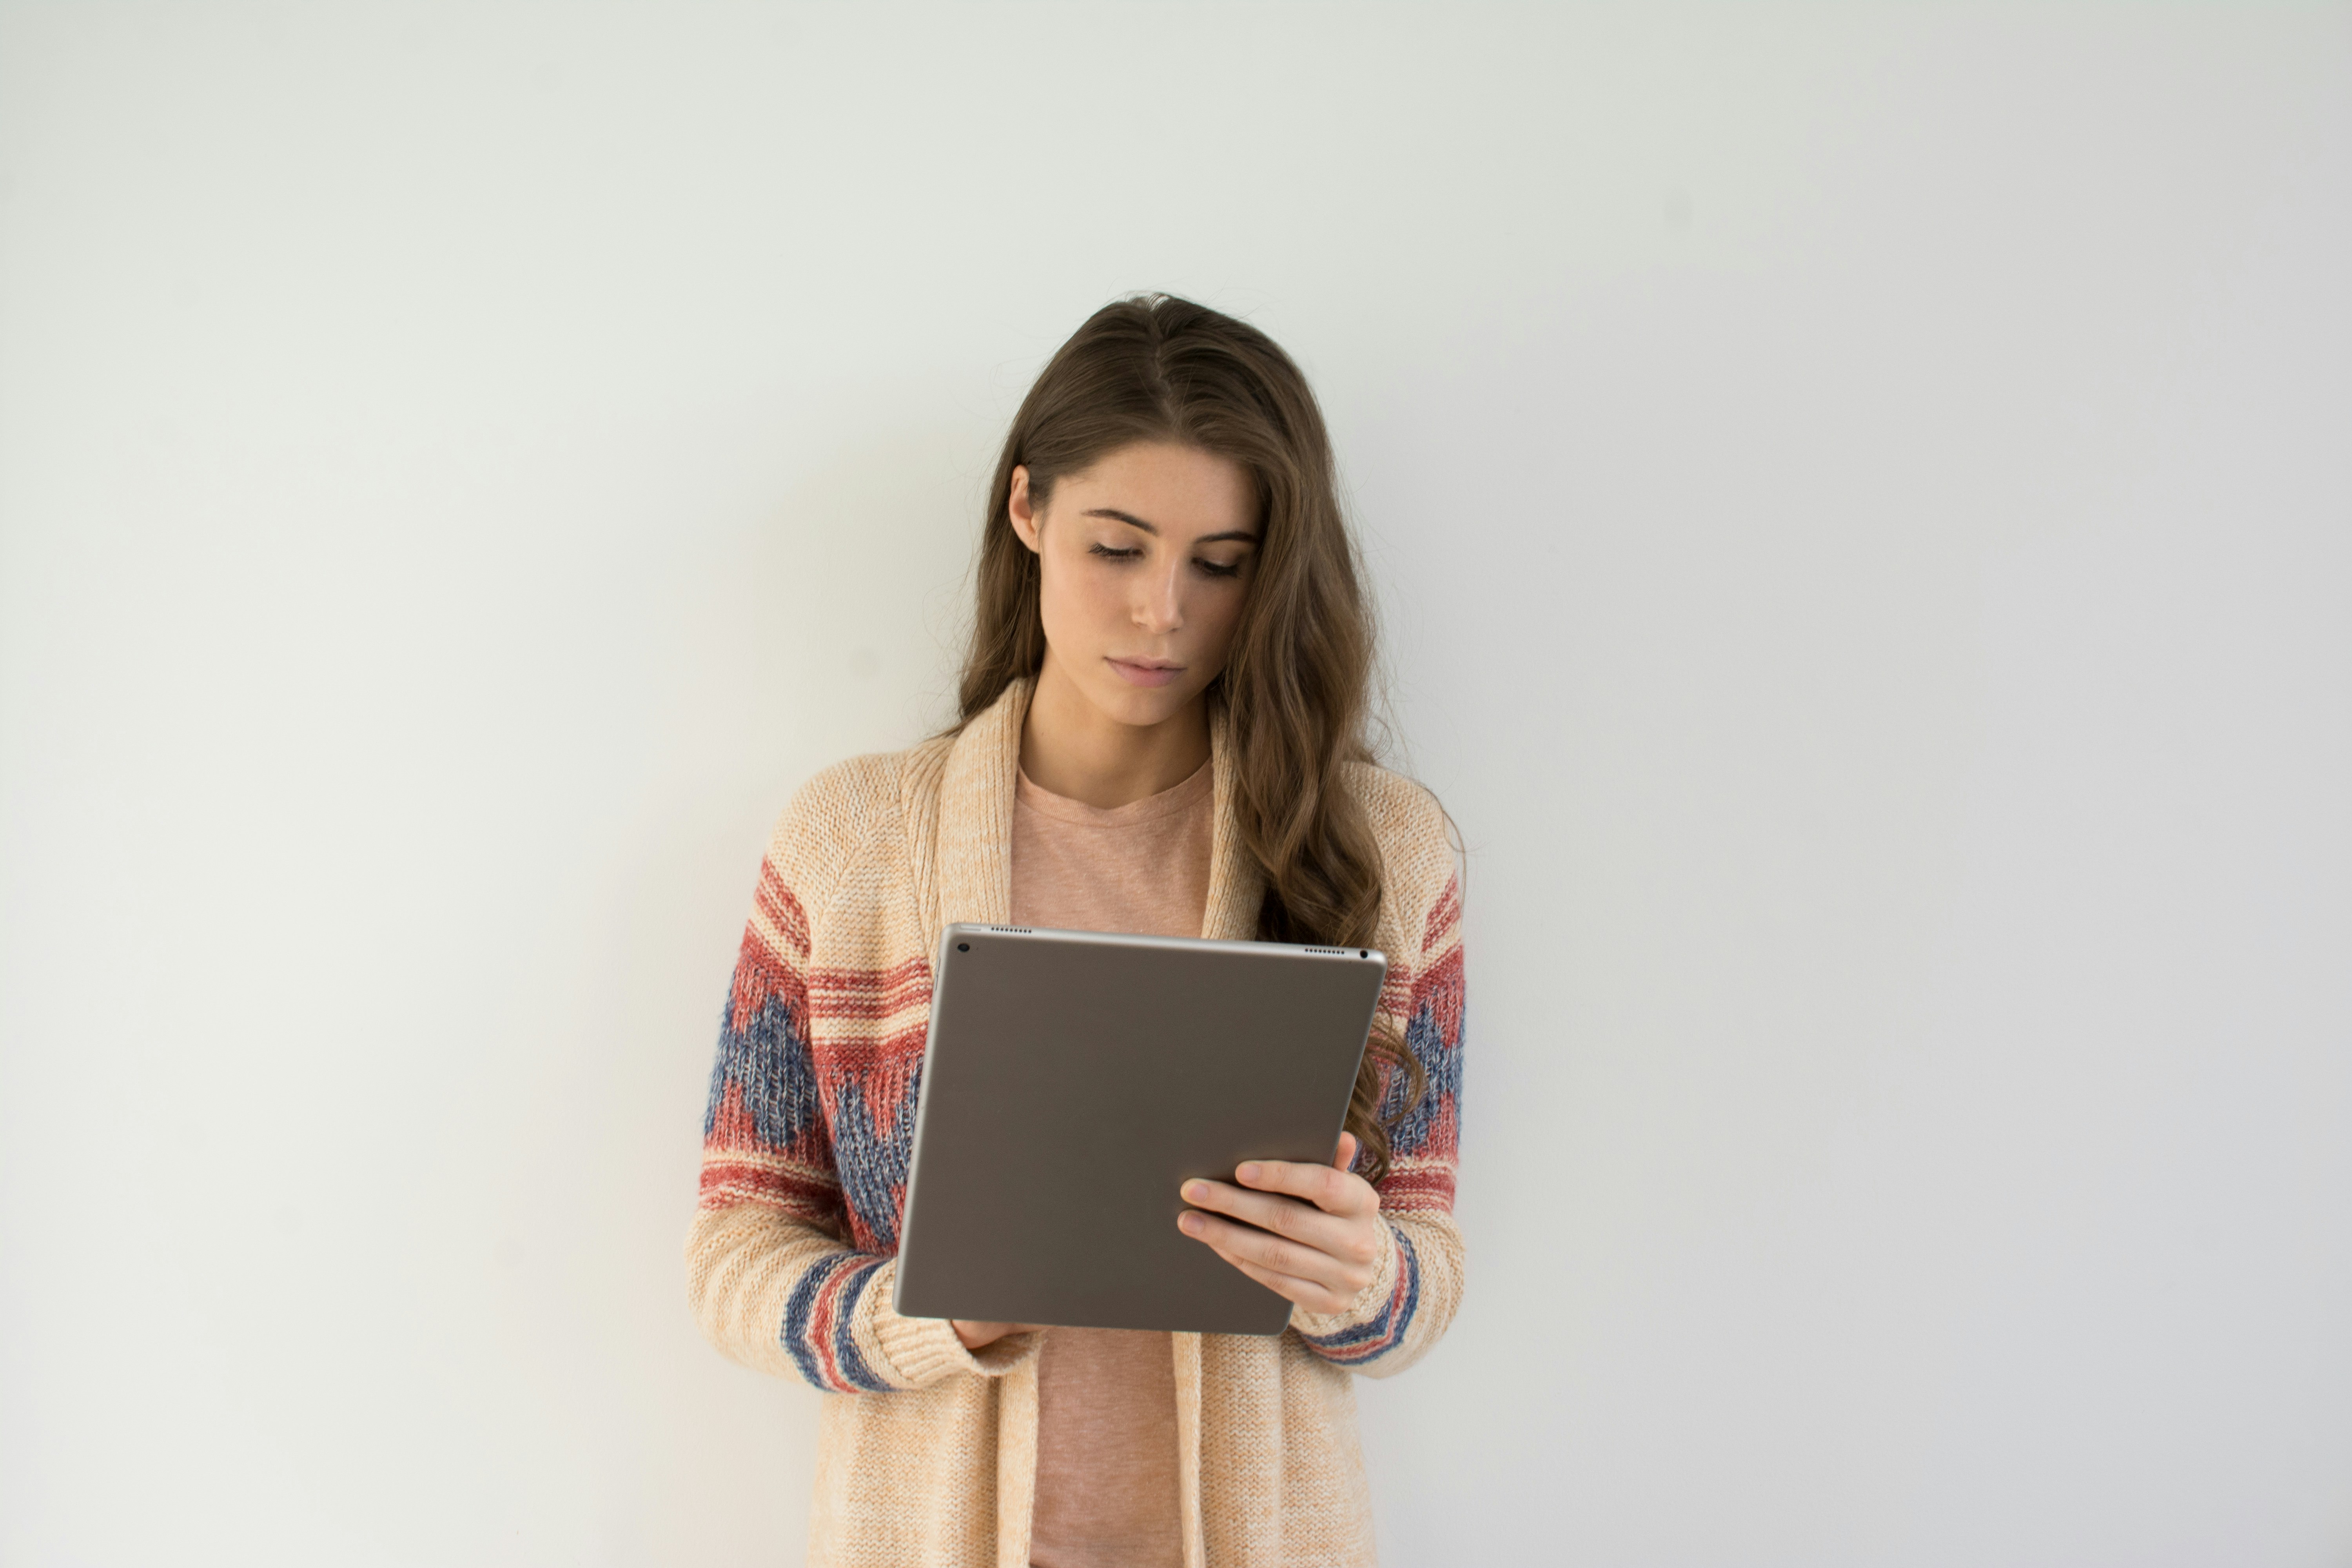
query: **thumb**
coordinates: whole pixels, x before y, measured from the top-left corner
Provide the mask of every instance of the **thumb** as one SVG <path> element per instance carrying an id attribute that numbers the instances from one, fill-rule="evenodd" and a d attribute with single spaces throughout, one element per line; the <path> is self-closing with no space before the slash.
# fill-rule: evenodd
<path id="1" fill-rule="evenodd" d="M 1332 1163 L 1335 1168 L 1344 1171 L 1351 1168 L 1360 1146 L 1358 1138 L 1352 1132 L 1343 1131 L 1340 1135 L 1337 1151 Z"/>

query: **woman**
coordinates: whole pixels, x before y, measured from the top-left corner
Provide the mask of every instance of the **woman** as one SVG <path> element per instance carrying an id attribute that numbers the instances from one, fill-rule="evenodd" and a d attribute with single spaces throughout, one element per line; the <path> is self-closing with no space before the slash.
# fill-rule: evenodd
<path id="1" fill-rule="evenodd" d="M 905 752 L 845 762 L 807 784 L 784 814 L 766 855 L 722 1032 L 707 1121 L 700 1205 L 688 1243 L 692 1301 L 706 1335 L 732 1358 L 824 1389 L 811 1563 L 1349 1565 L 1374 1560 L 1369 1494 L 1354 1429 L 1351 1376 L 1401 1371 L 1442 1336 L 1460 1298 L 1463 1247 L 1452 1220 L 1462 1000 L 1458 891 L 1442 813 L 1425 791 L 1370 763 L 1363 736 L 1372 637 L 1321 416 L 1297 367 L 1263 333 L 1197 304 L 1155 296 L 1107 306 L 1055 353 L 1009 431 L 984 521 L 977 616 L 955 730 Z M 1279 1338 L 1059 1329 L 902 1318 L 889 1303 L 938 935 L 959 921 L 1382 948 L 1392 964 L 1334 1165 L 1245 1164 L 1234 1183 L 1188 1183 L 1183 1230 L 1295 1304 Z"/>

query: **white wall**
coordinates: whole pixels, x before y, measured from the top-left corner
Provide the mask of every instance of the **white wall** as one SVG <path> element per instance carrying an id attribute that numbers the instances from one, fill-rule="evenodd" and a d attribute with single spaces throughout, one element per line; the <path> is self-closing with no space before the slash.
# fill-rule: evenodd
<path id="1" fill-rule="evenodd" d="M 24 1564 L 703 1564 L 798 1561 L 815 1396 L 726 1364 L 694 1335 L 678 1264 L 715 1020 L 766 827 L 796 781 L 834 757 L 911 742 L 941 717 L 980 489 L 1010 408 L 1050 347 L 1107 297 L 1161 286 L 1250 315 L 1298 353 L 1322 389 L 1388 604 L 1401 733 L 1471 845 L 1470 1303 L 1438 1354 L 1362 1405 L 1393 1563 L 2340 1565 L 2352 1542 L 2352 12 L 2344 7 L 1499 9 L 1442 6 L 6 5 L 0 33 L 0 1559 Z"/>

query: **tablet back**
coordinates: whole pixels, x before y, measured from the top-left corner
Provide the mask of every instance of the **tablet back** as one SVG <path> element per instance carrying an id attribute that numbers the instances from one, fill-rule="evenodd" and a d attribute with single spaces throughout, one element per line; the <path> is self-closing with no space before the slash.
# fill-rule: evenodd
<path id="1" fill-rule="evenodd" d="M 1237 1163 L 1254 1157 L 1326 1163 L 1334 1152 L 1387 964 L 1377 951 L 952 925 L 943 940 L 924 1061 L 894 1301 L 906 1315 L 1059 1325 L 1275 1334 L 1287 1324 L 1290 1304 L 1178 1230 L 1181 1183 L 1197 1175 L 1231 1181 Z"/>

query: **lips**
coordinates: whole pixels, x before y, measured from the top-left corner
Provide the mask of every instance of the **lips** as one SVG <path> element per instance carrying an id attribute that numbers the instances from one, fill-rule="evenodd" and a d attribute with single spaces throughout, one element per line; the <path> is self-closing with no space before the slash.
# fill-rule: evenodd
<path id="1" fill-rule="evenodd" d="M 1181 675 L 1184 667 L 1172 662 L 1154 659 L 1125 659 L 1111 658 L 1106 660 L 1120 677 L 1131 685 L 1148 688 L 1165 687 Z"/>

